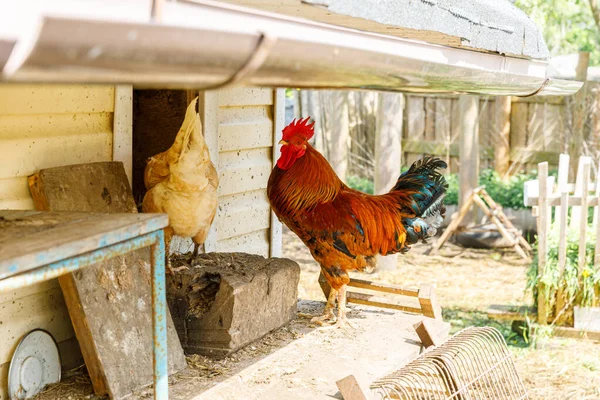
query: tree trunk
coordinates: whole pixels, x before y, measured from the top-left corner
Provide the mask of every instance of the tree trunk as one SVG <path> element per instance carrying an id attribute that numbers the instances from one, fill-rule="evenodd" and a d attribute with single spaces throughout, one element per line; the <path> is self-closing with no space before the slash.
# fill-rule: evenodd
<path id="1" fill-rule="evenodd" d="M 477 96 L 465 95 L 461 95 L 458 101 L 459 112 L 462 117 L 459 122 L 460 143 L 459 154 L 459 208 L 465 203 L 472 190 L 476 188 L 478 184 L 479 166 L 479 150 L 478 127 L 478 107 L 479 99 Z M 463 225 L 468 225 L 474 222 L 477 214 L 475 210 L 471 210 L 463 220 Z"/>
<path id="2" fill-rule="evenodd" d="M 392 93 L 380 93 L 376 123 L 374 183 L 376 194 L 382 194 L 387 192 L 392 188 L 399 176 L 401 165 L 401 139 L 403 127 L 403 119 L 404 99 L 402 94 Z M 396 269 L 398 256 L 396 254 L 387 256 L 379 256 L 377 263 L 380 270 L 392 270 Z"/>

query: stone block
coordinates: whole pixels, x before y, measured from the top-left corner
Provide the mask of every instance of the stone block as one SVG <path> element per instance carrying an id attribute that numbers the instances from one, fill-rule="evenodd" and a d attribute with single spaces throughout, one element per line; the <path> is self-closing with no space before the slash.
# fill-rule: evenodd
<path id="1" fill-rule="evenodd" d="M 300 268 L 294 261 L 281 258 L 265 258 L 261 256 L 242 253 L 209 253 L 200 255 L 190 263 L 184 257 L 175 257 L 172 262 L 175 273 L 167 278 L 167 295 L 169 307 L 183 348 L 186 354 L 200 354 L 218 358 L 222 358 L 259 339 L 268 333 L 286 324 L 295 318 Z"/>

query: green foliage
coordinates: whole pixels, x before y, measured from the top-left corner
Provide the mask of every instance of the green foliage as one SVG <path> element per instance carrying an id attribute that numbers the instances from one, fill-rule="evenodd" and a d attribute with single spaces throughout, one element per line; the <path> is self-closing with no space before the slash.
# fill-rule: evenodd
<path id="1" fill-rule="evenodd" d="M 374 183 L 371 179 L 354 176 L 348 176 L 347 181 L 348 186 L 356 190 L 358 190 L 364 193 L 370 194 L 374 194 Z"/>
<path id="2" fill-rule="evenodd" d="M 574 305 L 589 306 L 594 305 L 597 300 L 597 294 L 600 289 L 600 270 L 594 269 L 594 250 L 596 235 L 592 225 L 587 227 L 586 238 L 585 264 L 579 280 L 578 254 L 579 250 L 579 229 L 569 229 L 567 236 L 567 247 L 565 269 L 561 277 L 558 265 L 558 246 L 560 237 L 558 226 L 553 224 L 548 237 L 548 249 L 547 262 L 543 275 L 538 275 L 538 255 L 536 242 L 535 257 L 528 271 L 528 282 L 527 289 L 531 291 L 536 299 L 538 283 L 542 282 L 545 286 L 546 296 L 549 300 L 548 309 L 552 306 L 557 291 L 561 286 L 567 298 Z"/>
<path id="3" fill-rule="evenodd" d="M 536 174 L 518 174 L 511 177 L 507 182 L 503 181 L 499 175 L 493 169 L 487 169 L 480 172 L 479 183 L 480 186 L 484 186 L 489 195 L 499 204 L 506 208 L 520 209 L 525 208 L 523 201 L 523 187 L 525 182 L 529 180 L 536 179 Z M 458 204 L 459 190 L 458 177 L 455 173 L 446 177 L 449 184 L 448 191 L 446 197 L 445 204 L 454 205 Z"/>
<path id="4" fill-rule="evenodd" d="M 552 55 L 559 55 L 573 53 L 583 50 L 590 52 L 590 65 L 600 65 L 600 51 L 597 46 L 600 41 L 600 32 L 593 18 L 588 0 L 517 0 L 515 5 L 524 11 L 540 28 Z"/>

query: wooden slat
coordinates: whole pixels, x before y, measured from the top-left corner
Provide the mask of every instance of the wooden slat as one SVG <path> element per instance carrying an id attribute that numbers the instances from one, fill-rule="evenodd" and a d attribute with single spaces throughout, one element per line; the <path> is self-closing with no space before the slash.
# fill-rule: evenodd
<path id="1" fill-rule="evenodd" d="M 536 315 L 535 308 L 526 306 L 520 306 L 502 305 L 492 304 L 487 310 L 487 314 L 488 318 L 493 319 L 499 320 L 518 321 L 525 321 L 528 317 L 533 319 Z"/>
<path id="2" fill-rule="evenodd" d="M 285 126 L 285 89 L 277 89 L 275 92 L 275 98 L 273 116 L 274 114 L 272 153 L 272 165 L 275 166 L 277 160 L 280 155 L 280 145 L 278 144 L 281 138 L 282 132 Z M 282 224 L 277 217 L 274 212 L 271 211 L 271 215 L 270 226 L 271 230 L 270 235 L 270 257 L 281 257 L 282 251 Z"/>
<path id="3" fill-rule="evenodd" d="M 218 240 L 222 240 L 269 228 L 270 224 L 271 210 L 269 204 L 258 204 L 248 203 L 246 207 L 237 209 L 229 212 L 221 211 L 218 212 L 218 221 L 220 225 L 218 233 Z"/>
<path id="4" fill-rule="evenodd" d="M 0 109 L 3 115 L 81 113 L 114 112 L 114 86 L 90 85 L 39 84 L 33 85 L 5 84 L 0 87 Z"/>
<path id="5" fill-rule="evenodd" d="M 132 166 L 133 156 L 133 89 L 132 85 L 117 85 L 115 88 L 115 108 L 113 118 L 113 132 L 112 155 L 112 161 L 118 161 L 122 162 L 131 187 L 132 185 L 133 164 Z"/>
<path id="6" fill-rule="evenodd" d="M 556 209 L 559 227 L 558 262 L 558 277 L 559 285 L 556 296 L 556 310 L 557 314 L 556 319 L 558 324 L 564 324 L 566 315 L 564 312 L 566 303 L 564 296 L 564 292 L 562 284 L 562 277 L 563 277 L 566 264 L 567 242 L 567 231 L 568 227 L 567 223 L 568 217 L 568 205 L 569 193 L 565 191 L 561 191 L 561 206 Z"/>
<path id="7" fill-rule="evenodd" d="M 588 180 L 584 180 L 582 176 L 586 168 L 585 165 L 587 165 L 588 171 L 591 164 L 591 158 L 586 156 L 581 156 L 579 159 L 576 178 L 574 197 L 577 198 L 582 198 L 583 191 L 587 194 L 588 191 L 583 189 L 588 187 L 589 183 L 589 174 L 588 176 Z M 570 225 L 571 229 L 580 229 L 580 221 L 582 214 L 582 207 L 578 206 L 572 207 Z"/>
<path id="8" fill-rule="evenodd" d="M 232 168 L 225 170 L 220 170 L 219 183 L 220 181 L 219 192 L 220 196 L 249 191 L 260 189 L 266 189 L 268 180 L 271 170 L 271 164 L 270 161 L 267 163 L 254 165 L 249 167 L 243 166 L 236 168 Z"/>
<path id="9" fill-rule="evenodd" d="M 462 116 L 460 124 L 460 153 L 459 157 L 460 161 L 459 178 L 459 206 L 461 206 L 467 201 L 470 192 L 478 186 L 479 168 L 479 145 L 477 124 L 479 111 L 478 106 L 479 102 L 476 96 L 464 95 L 459 97 L 459 109 Z M 466 225 L 473 222 L 473 220 L 477 215 L 473 212 L 468 212 L 463 221 Z"/>
<path id="10" fill-rule="evenodd" d="M 425 111 L 424 107 L 425 103 L 425 99 L 421 97 L 417 97 L 407 96 L 407 138 L 414 140 L 422 140 L 425 136 Z"/>
<path id="11" fill-rule="evenodd" d="M 494 169 L 500 176 L 504 176 L 507 173 L 510 166 L 510 127 L 511 101 L 509 96 L 500 96 L 495 99 L 493 113 L 494 129 L 492 133 L 492 143 L 494 147 Z"/>
<path id="12" fill-rule="evenodd" d="M 258 88 L 232 87 L 234 88 L 227 88 L 219 91 L 219 106 L 224 107 L 245 106 L 272 105 L 274 100 L 274 93 L 272 89 Z"/>
<path id="13" fill-rule="evenodd" d="M 538 276 L 543 276 L 545 270 L 547 255 L 547 230 L 548 209 L 547 188 L 548 166 L 547 162 L 538 164 L 539 191 L 538 224 L 537 230 L 538 234 Z M 545 294 L 545 284 L 540 280 L 538 284 L 538 323 L 546 325 L 548 313 L 547 306 L 547 300 Z"/>
<path id="14" fill-rule="evenodd" d="M 20 298 L 33 295 L 38 293 L 47 292 L 52 289 L 60 288 L 57 279 L 52 280 L 46 281 L 36 284 L 21 288 L 13 291 L 5 292 L 0 292 L 0 310 L 4 307 L 6 303 L 18 300 Z"/>
<path id="15" fill-rule="evenodd" d="M 424 136 L 426 141 L 431 141 L 436 139 L 435 130 L 436 108 L 436 99 L 432 97 L 426 97 L 425 100 L 425 134 Z"/>
<path id="16" fill-rule="evenodd" d="M 242 248 L 245 253 L 257 254 L 265 257 L 269 257 L 269 229 L 265 229 L 263 230 L 255 231 L 244 235 L 232 237 L 218 242 L 217 243 L 216 251 L 223 252 L 239 252 Z"/>
<path id="17" fill-rule="evenodd" d="M 528 103 L 517 103 L 513 102 L 511 112 L 510 148 L 513 149 L 517 147 L 525 148 L 527 141 L 527 133 Z"/>
<path id="18" fill-rule="evenodd" d="M 451 138 L 451 111 L 452 99 L 438 98 L 436 100 L 435 108 L 436 112 L 435 117 L 435 136 L 434 140 L 438 142 L 450 142 Z"/>
<path id="19" fill-rule="evenodd" d="M 0 364 L 9 362 L 14 350 L 22 336 L 34 329 L 42 327 L 50 332 L 58 342 L 74 337 L 74 332 L 64 302 L 63 296 L 60 288 L 55 287 L 44 292 L 21 297 L 9 302 L 0 305 L 0 360 Z"/>
<path id="20" fill-rule="evenodd" d="M 112 132 L 113 128 L 112 123 L 112 114 L 108 112 L 77 114 L 73 113 L 22 115 L 0 115 L 0 140 L 6 140 L 17 139 L 23 141 L 27 139 L 38 140 L 44 141 L 47 138 L 62 136 L 67 136 L 98 133 L 101 132 Z"/>
<path id="21" fill-rule="evenodd" d="M 581 212 L 579 224 L 579 236 L 578 259 L 578 272 L 580 280 L 586 265 L 586 235 L 588 224 L 588 196 L 589 192 L 586 190 L 582 190 L 581 195 L 581 203 L 580 212 Z M 583 163 L 583 169 L 581 177 L 582 181 L 582 186 L 586 187 L 590 177 L 591 163 Z"/>
<path id="22" fill-rule="evenodd" d="M 112 129 L 103 132 L 76 134 L 65 136 L 55 136 L 29 142 L 20 140 L 4 140 L 0 149 L 0 157 L 3 161 L 3 166 L 0 170 L 0 179 L 31 175 L 39 169 L 60 166 L 66 163 L 86 163 L 110 160 L 112 156 Z M 28 157 L 22 157 L 25 151 Z M 23 147 L 27 145 L 27 151 Z"/>
<path id="23" fill-rule="evenodd" d="M 347 292 L 347 302 L 349 303 L 365 305 L 376 307 L 393 309 L 413 313 L 421 314 L 421 309 L 420 307 L 407 302 L 401 302 L 398 298 L 393 299 L 369 294 L 352 292 Z"/>
<path id="24" fill-rule="evenodd" d="M 388 293 L 413 297 L 417 297 L 420 289 L 406 288 L 402 288 L 397 286 L 389 285 L 381 283 L 377 283 L 353 278 L 350 281 L 347 286 L 365 289 Z"/>
<path id="25" fill-rule="evenodd" d="M 242 123 L 223 123 L 219 125 L 219 132 L 218 147 L 220 152 L 229 151 L 233 151 L 258 148 L 272 147 L 272 140 L 273 124 L 271 120 L 262 118 L 251 123 L 244 122 Z"/>

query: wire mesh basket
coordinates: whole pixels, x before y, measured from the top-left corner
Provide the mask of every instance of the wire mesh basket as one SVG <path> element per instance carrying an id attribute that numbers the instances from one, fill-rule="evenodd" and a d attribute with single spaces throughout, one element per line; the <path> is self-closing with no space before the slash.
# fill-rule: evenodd
<path id="1" fill-rule="evenodd" d="M 370 388 L 377 397 L 384 399 L 410 399 L 427 400 L 432 399 L 481 400 L 495 399 L 502 400 L 528 399 L 527 394 L 513 361 L 504 339 L 497 329 L 490 327 L 470 327 L 459 332 L 442 345 L 426 352 L 399 370 L 373 383 Z"/>

